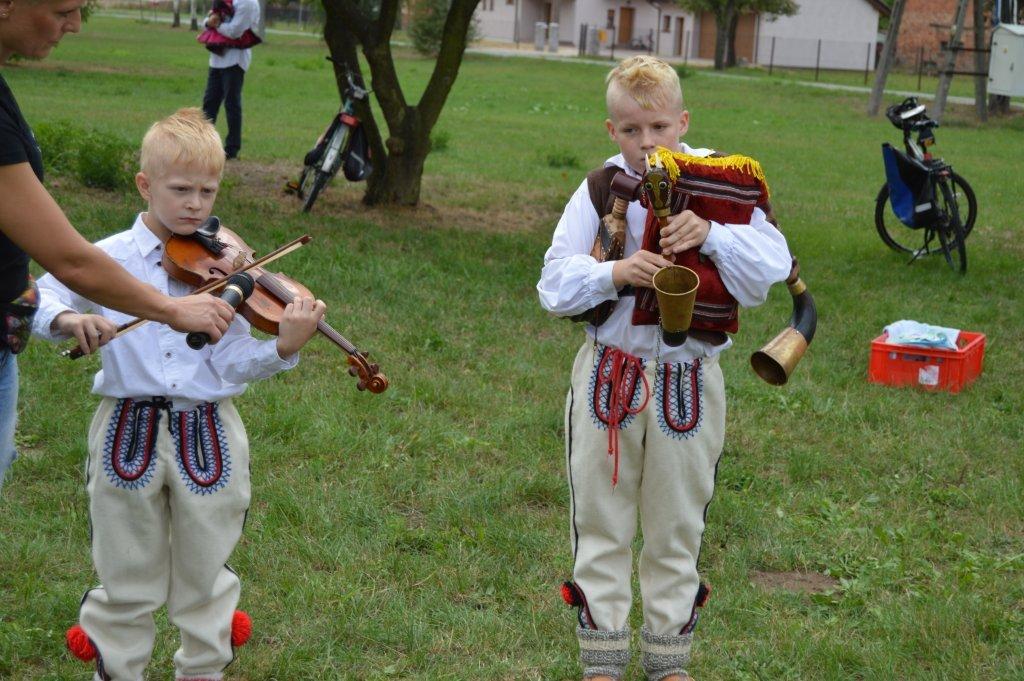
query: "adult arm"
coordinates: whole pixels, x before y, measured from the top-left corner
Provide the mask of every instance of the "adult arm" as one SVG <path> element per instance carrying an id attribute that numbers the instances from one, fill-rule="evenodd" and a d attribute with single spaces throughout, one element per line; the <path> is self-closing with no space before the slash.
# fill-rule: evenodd
<path id="1" fill-rule="evenodd" d="M 0 203 L 0 230 L 44 268 L 78 294 L 101 305 L 132 315 L 164 323 L 179 331 L 203 331 L 216 341 L 223 335 L 233 314 L 229 305 L 213 296 L 203 295 L 172 299 L 133 277 L 105 253 L 85 240 L 69 222 L 59 207 L 36 177 L 28 163 L 0 166 L 0 181 L 5 197 Z"/>

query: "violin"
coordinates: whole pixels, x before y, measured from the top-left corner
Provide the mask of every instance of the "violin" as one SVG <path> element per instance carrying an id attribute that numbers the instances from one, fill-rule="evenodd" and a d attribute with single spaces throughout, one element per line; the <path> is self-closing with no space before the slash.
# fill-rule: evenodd
<path id="1" fill-rule="evenodd" d="M 220 225 L 219 218 L 211 217 L 191 236 L 172 235 L 165 244 L 162 263 L 169 276 L 198 288 L 223 280 L 244 268 L 252 277 L 256 284 L 253 293 L 240 304 L 238 311 L 254 327 L 268 334 L 277 335 L 285 306 L 297 296 L 316 298 L 311 291 L 299 282 L 281 273 L 272 273 L 260 266 L 250 266 L 254 261 L 254 251 L 233 231 Z M 380 372 L 378 364 L 369 362 L 367 353 L 360 351 L 322 318 L 317 324 L 317 331 L 346 352 L 350 375 L 358 378 L 357 389 L 381 394 L 390 385 L 386 376 Z"/>

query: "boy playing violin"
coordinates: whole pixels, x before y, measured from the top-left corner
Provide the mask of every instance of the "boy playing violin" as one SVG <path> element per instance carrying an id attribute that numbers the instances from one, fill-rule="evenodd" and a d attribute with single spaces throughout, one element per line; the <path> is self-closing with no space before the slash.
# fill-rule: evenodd
<path id="1" fill-rule="evenodd" d="M 78 624 L 68 632 L 68 645 L 81 659 L 97 658 L 96 680 L 139 681 L 151 657 L 155 634 L 153 612 L 166 603 L 169 619 L 180 631 L 181 645 L 174 656 L 177 681 L 218 680 L 250 630 L 248 616 L 235 610 L 240 595 L 239 577 L 225 564 L 239 539 L 250 500 L 249 447 L 246 432 L 231 398 L 244 392 L 247 383 L 296 366 L 299 351 L 313 335 L 326 307 L 322 301 L 299 297 L 285 307 L 277 339 L 260 341 L 250 335 L 248 322 L 237 315 L 220 342 L 197 351 L 187 347 L 184 334 L 152 322 L 110 342 L 126 315 L 94 305 L 47 275 L 39 280 L 42 302 L 35 320 L 35 333 L 53 339 L 73 337 L 86 353 L 101 349 L 102 367 L 93 380 L 93 392 L 103 397 L 89 428 L 87 475 L 94 564 L 102 585 L 85 592 Z M 151 126 L 141 145 L 141 168 L 135 182 L 148 207 L 129 229 L 96 244 L 139 279 L 172 296 L 188 295 L 192 287 L 170 278 L 160 263 L 165 242 L 173 235 L 191 236 L 211 214 L 226 158 L 217 131 L 198 109 L 183 109 Z"/>

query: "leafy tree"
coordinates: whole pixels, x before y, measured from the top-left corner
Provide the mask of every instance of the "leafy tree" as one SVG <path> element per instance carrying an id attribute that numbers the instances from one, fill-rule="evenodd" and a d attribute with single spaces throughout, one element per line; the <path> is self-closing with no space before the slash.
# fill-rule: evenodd
<path id="1" fill-rule="evenodd" d="M 451 5 L 451 0 L 417 0 L 412 6 L 410 19 L 409 34 L 415 49 L 420 53 L 426 56 L 436 57 L 440 50 L 444 28 Z M 467 42 L 472 42 L 478 39 L 478 32 L 477 21 L 470 22 L 467 37 Z"/>
<path id="2" fill-rule="evenodd" d="M 424 161 L 430 150 L 430 133 L 437 121 L 458 74 L 467 42 L 467 37 L 478 0 L 452 0 L 447 10 L 434 68 L 419 102 L 412 104 L 408 102 L 399 81 L 390 44 L 399 8 L 399 0 L 323 0 L 325 12 L 325 39 L 335 64 L 335 74 L 339 92 L 343 92 L 346 82 L 346 70 L 361 76 L 358 49 L 362 52 L 369 67 L 370 77 L 369 86 L 380 107 L 387 129 L 386 139 L 372 112 L 369 101 L 357 102 L 356 112 L 365 127 L 373 160 L 373 169 L 363 201 L 370 205 L 382 204 L 413 205 L 418 204 Z"/>
<path id="3" fill-rule="evenodd" d="M 727 65 L 735 65 L 735 33 L 741 13 L 754 12 L 789 16 L 797 13 L 799 7 L 795 0 L 676 0 L 678 5 L 693 12 L 710 12 L 716 20 L 715 69 L 722 70 Z"/>

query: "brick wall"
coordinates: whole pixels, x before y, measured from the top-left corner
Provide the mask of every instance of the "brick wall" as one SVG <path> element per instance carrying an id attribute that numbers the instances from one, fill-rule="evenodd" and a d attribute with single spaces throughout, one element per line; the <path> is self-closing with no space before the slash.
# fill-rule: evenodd
<path id="1" fill-rule="evenodd" d="M 942 63 L 941 43 L 949 39 L 959 0 L 906 0 L 897 47 L 897 65 L 906 69 L 915 69 L 922 47 L 924 62 Z M 979 0 L 972 0 L 968 7 L 964 29 L 960 40 L 968 47 L 974 47 L 974 38 L 973 3 Z M 960 53 L 958 60 L 958 70 L 973 70 L 973 53 Z"/>

